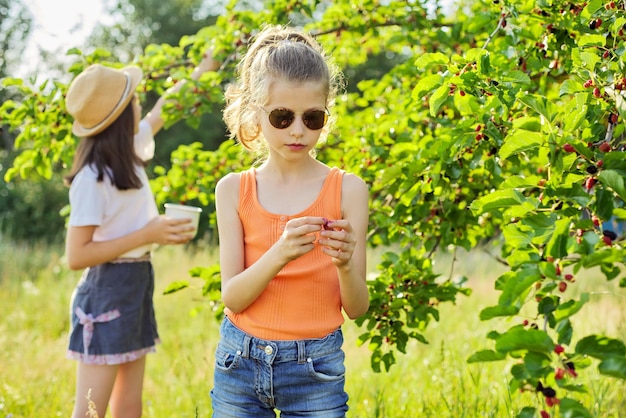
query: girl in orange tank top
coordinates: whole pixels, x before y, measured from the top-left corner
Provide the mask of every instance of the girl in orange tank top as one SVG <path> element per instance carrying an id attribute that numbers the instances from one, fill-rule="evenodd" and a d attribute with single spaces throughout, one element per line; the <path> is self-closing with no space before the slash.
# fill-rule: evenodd
<path id="1" fill-rule="evenodd" d="M 274 410 L 280 410 L 283 416 L 310 416 L 344 417 L 347 410 L 347 395 L 344 390 L 344 372 L 341 327 L 345 315 L 353 320 L 368 311 L 369 300 L 366 282 L 366 236 L 368 224 L 368 189 L 362 179 L 316 160 L 315 148 L 327 136 L 333 103 L 341 76 L 316 41 L 306 33 L 285 27 L 269 27 L 261 31 L 240 63 L 238 82 L 227 89 L 224 119 L 233 137 L 250 151 L 258 153 L 260 164 L 240 173 L 231 173 L 220 180 L 216 187 L 216 201 L 222 281 L 222 295 L 226 313 L 217 350 L 214 387 L 211 393 L 215 417 L 274 417 Z"/>

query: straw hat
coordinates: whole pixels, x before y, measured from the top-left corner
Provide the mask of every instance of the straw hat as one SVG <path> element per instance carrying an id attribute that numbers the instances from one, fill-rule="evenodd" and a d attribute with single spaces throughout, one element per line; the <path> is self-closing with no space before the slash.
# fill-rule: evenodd
<path id="1" fill-rule="evenodd" d="M 134 96 L 135 91 L 143 76 L 141 68 L 134 66 L 128 66 L 121 69 L 117 69 L 97 64 L 88 67 L 71 82 L 66 95 L 66 109 L 74 119 L 72 132 L 79 137 L 86 137 L 93 136 L 107 128 L 115 121 L 130 102 Z"/>

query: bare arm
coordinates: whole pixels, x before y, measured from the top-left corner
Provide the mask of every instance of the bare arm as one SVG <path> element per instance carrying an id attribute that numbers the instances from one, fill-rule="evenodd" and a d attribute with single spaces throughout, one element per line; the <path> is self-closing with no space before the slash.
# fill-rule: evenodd
<path id="1" fill-rule="evenodd" d="M 153 136 L 157 134 L 163 126 L 164 122 L 161 115 L 162 108 L 166 102 L 166 96 L 169 94 L 178 92 L 187 81 L 188 80 L 180 80 L 173 86 L 167 90 L 166 94 L 160 97 L 152 108 L 143 119 L 151 125 Z M 194 70 L 191 75 L 191 80 L 198 80 L 202 74 L 208 71 L 214 71 L 218 69 L 220 64 L 213 59 L 213 50 L 209 50 L 205 52 L 202 60 Z"/>
<path id="2" fill-rule="evenodd" d="M 242 312 L 257 299 L 271 281 L 288 262 L 314 249 L 316 238 L 315 233 L 322 229 L 323 218 L 315 217 L 307 217 L 289 220 L 286 225 L 283 233 L 279 240 L 262 256 L 250 267 L 244 269 L 244 239 L 242 226 L 237 212 L 239 193 L 239 175 L 231 174 L 222 179 L 216 187 L 216 204 L 218 228 L 220 244 L 220 260 L 222 280 L 222 298 L 225 306 L 236 313 Z"/>
<path id="3" fill-rule="evenodd" d="M 83 226 L 79 227 L 69 226 L 66 239 L 66 255 L 69 268 L 73 270 L 77 270 L 111 261 L 123 254 L 135 248 L 148 244 L 156 243 L 161 244 L 181 244 L 187 242 L 192 238 L 186 233 L 194 230 L 187 219 L 170 219 L 163 216 L 155 218 L 144 227 L 131 233 L 118 238 L 106 241 L 93 241 L 93 235 L 97 226 Z"/>
<path id="4" fill-rule="evenodd" d="M 347 173 L 344 177 L 342 196 L 343 219 L 332 222 L 329 226 L 332 230 L 326 230 L 321 232 L 320 244 L 323 245 L 322 251 L 332 257 L 333 262 L 337 268 L 339 278 L 342 306 L 349 318 L 354 319 L 365 313 L 369 308 L 369 296 L 366 281 L 366 240 L 369 217 L 369 199 L 367 185 L 357 176 Z"/>

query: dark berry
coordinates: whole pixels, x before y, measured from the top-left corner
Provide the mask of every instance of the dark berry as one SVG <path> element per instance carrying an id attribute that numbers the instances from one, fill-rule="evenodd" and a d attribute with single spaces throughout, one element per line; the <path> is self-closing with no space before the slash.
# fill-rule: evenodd
<path id="1" fill-rule="evenodd" d="M 610 238 L 612 240 L 613 240 L 617 239 L 617 235 L 614 231 L 608 230 L 604 230 L 603 232 L 603 236 Z"/>
<path id="2" fill-rule="evenodd" d="M 553 398 L 556 396 L 556 392 L 553 388 L 549 387 L 545 387 L 547 388 L 543 388 L 542 392 L 545 397 L 548 398 Z"/>

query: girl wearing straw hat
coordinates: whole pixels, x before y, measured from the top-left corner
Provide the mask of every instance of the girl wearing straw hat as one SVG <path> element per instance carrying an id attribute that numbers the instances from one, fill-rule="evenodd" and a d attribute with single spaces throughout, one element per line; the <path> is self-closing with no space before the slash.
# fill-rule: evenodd
<path id="1" fill-rule="evenodd" d="M 88 67 L 71 82 L 66 97 L 66 109 L 74 119 L 72 133 L 82 138 L 76 152 L 71 172 L 65 179 L 70 188 L 69 195 L 71 210 L 66 240 L 66 256 L 69 267 L 74 270 L 85 269 L 72 297 L 68 358 L 78 360 L 74 418 L 83 417 L 95 408 L 98 416 L 104 417 L 109 404 L 112 417 L 140 417 L 142 413 L 142 393 L 146 354 L 155 351 L 158 335 L 153 304 L 154 277 L 150 256 L 152 244 L 182 244 L 190 239 L 188 233 L 194 229 L 186 219 L 172 219 L 159 215 L 144 167 L 154 153 L 154 135 L 164 126 L 160 111 L 166 100 L 162 96 L 150 112 L 141 120 L 141 108 L 135 91 L 142 78 L 142 72 L 136 65 L 118 69 L 97 64 Z M 218 69 L 218 64 L 209 51 L 191 75 L 196 80 L 203 72 Z M 171 87 L 170 92 L 179 91 L 184 80 Z"/>

